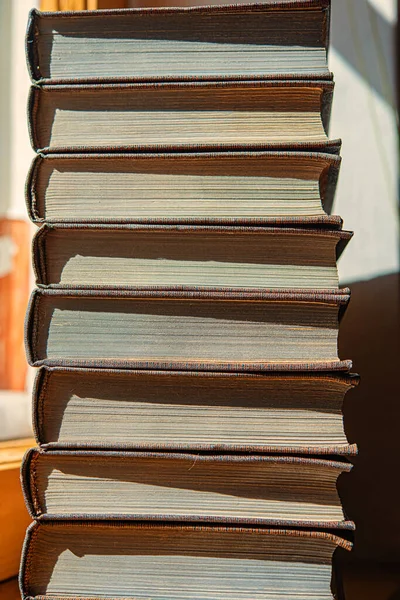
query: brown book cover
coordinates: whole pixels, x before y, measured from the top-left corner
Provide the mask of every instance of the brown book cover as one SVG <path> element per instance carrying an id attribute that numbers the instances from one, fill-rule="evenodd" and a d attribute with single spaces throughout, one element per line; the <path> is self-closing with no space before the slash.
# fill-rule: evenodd
<path id="1" fill-rule="evenodd" d="M 80 598 L 99 597 L 111 600 L 117 597 L 167 597 L 175 600 L 182 595 L 173 591 L 185 589 L 187 597 L 193 600 L 203 597 L 236 600 L 274 594 L 278 598 L 291 598 L 295 596 L 302 600 L 312 597 L 331 598 L 331 594 L 338 598 L 343 599 L 340 579 L 332 580 L 332 558 L 337 548 L 351 551 L 352 542 L 329 531 L 232 527 L 149 523 L 80 521 L 72 522 L 47 521 L 32 524 L 27 532 L 21 565 L 20 586 L 23 598 Z"/>
<path id="2" fill-rule="evenodd" d="M 165 151 L 266 150 L 313 150 L 323 152 L 339 152 L 340 140 L 329 141 L 327 136 L 334 85 L 332 81 L 290 80 L 203 82 L 115 84 L 93 84 L 32 86 L 28 104 L 29 129 L 33 149 L 44 154 L 70 152 L 144 151 L 149 152 Z"/>
<path id="3" fill-rule="evenodd" d="M 27 357 L 30 365 L 142 368 L 146 369 L 236 371 L 349 370 L 352 361 L 340 361 L 337 355 L 337 340 L 339 320 L 349 302 L 349 290 L 344 289 L 330 295 L 318 292 L 298 293 L 289 291 L 282 293 L 259 291 L 239 292 L 229 289 L 210 292 L 198 291 L 185 291 L 175 288 L 164 290 L 58 290 L 45 288 L 33 291 L 28 310 L 25 333 Z"/>
<path id="4" fill-rule="evenodd" d="M 94 286 L 104 289 L 167 289 L 178 285 L 183 290 L 212 291 L 231 287 L 239 291 L 254 290 L 258 291 L 267 290 L 283 293 L 287 290 L 336 292 L 340 289 L 336 262 L 352 236 L 351 232 L 323 229 L 216 226 L 105 224 L 45 224 L 37 232 L 33 241 L 33 259 L 37 285 L 60 289 L 89 289 Z"/>
<path id="5" fill-rule="evenodd" d="M 141 223 L 175 223 L 221 225 L 322 226 L 340 228 L 342 222 L 340 217 L 331 213 L 341 159 L 338 155 L 314 152 L 228 152 L 223 151 L 211 153 L 154 153 L 50 154 L 36 156 L 29 172 L 26 189 L 27 210 L 34 223 Z M 276 189 L 281 184 L 278 206 Z"/>
<path id="6" fill-rule="evenodd" d="M 90 81 L 179 80 L 194 77 L 201 79 L 292 77 L 331 77 L 327 62 L 327 50 L 329 38 L 330 4 L 329 0 L 268 1 L 245 4 L 170 8 L 166 7 L 119 10 L 48 12 L 31 11 L 26 40 L 28 67 L 32 80 L 40 83 L 52 81 L 57 83 Z"/>
<path id="7" fill-rule="evenodd" d="M 32 518 L 43 520 L 61 520 L 76 519 L 193 522 L 205 522 L 259 526 L 294 527 L 354 530 L 354 523 L 345 517 L 336 485 L 338 477 L 351 471 L 353 465 L 344 461 L 285 456 L 206 454 L 111 451 L 61 451 L 32 449 L 25 456 L 21 471 L 25 499 Z"/>
<path id="8" fill-rule="evenodd" d="M 345 396 L 358 382 L 357 374 L 339 373 L 277 373 L 269 372 L 261 374 L 226 372 L 98 369 L 47 367 L 41 367 L 36 376 L 33 395 L 33 425 L 37 443 L 45 449 L 100 449 L 165 451 L 248 452 L 281 454 L 348 455 L 357 453 L 357 446 L 348 442 L 343 426 L 342 405 Z M 110 415 L 113 419 L 105 419 L 103 415 Z"/>

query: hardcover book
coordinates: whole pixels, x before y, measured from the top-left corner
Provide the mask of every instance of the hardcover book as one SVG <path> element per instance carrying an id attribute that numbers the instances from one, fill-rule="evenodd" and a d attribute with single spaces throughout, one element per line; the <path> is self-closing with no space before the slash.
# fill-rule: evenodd
<path id="1" fill-rule="evenodd" d="M 164 598 L 179 600 L 184 596 L 187 600 L 213 599 L 238 600 L 257 597 L 261 600 L 283 600 L 290 598 L 309 600 L 313 597 L 323 600 L 332 600 L 332 587 L 336 597 L 343 598 L 339 580 L 332 582 L 332 558 L 336 549 L 351 550 L 351 542 L 329 532 L 286 529 L 251 528 L 116 522 L 65 522 L 49 521 L 34 524 L 28 529 L 20 577 L 23 599 L 38 597 L 44 600 L 63 597 L 82 599 L 93 597 L 109 600 L 117 598 Z"/>
<path id="2" fill-rule="evenodd" d="M 22 470 L 25 495 L 32 517 L 39 519 L 92 519 L 173 521 L 229 523 L 276 526 L 354 529 L 354 523 L 345 518 L 336 487 L 338 478 L 351 470 L 351 463 L 311 458 L 253 455 L 228 455 L 120 452 L 106 451 L 80 451 L 68 452 L 31 450 L 25 458 Z"/>
<path id="3" fill-rule="evenodd" d="M 28 26 L 27 43 L 28 66 L 32 79 L 41 83 L 50 81 L 57 82 L 139 80 L 183 80 L 189 78 L 207 79 L 293 77 L 330 77 L 327 61 L 327 54 L 330 8 L 329 0 L 309 0 L 293 2 L 271 1 L 246 5 L 120 10 L 104 10 L 85 12 L 42 13 L 34 9 L 31 13 Z"/>
<path id="4" fill-rule="evenodd" d="M 54 154 L 38 155 L 33 162 L 27 184 L 27 203 L 30 216 L 35 223 L 142 223 L 164 223 L 276 225 L 315 225 L 340 228 L 341 222 L 340 216 L 330 216 L 341 159 L 338 155 L 312 152 L 220 152 L 208 153 L 108 154 Z"/>
<path id="5" fill-rule="evenodd" d="M 178 286 L 184 289 L 220 290 L 226 288 L 264 290 L 321 290 L 338 291 L 339 286 L 336 262 L 351 236 L 350 232 L 331 230 L 250 227 L 115 225 L 64 225 L 44 225 L 36 234 L 33 245 L 34 266 L 38 284 L 56 288 L 86 289 L 92 286 L 105 289 L 132 288 L 166 289 Z"/>
<path id="6" fill-rule="evenodd" d="M 339 319 L 350 299 L 346 290 L 334 294 L 310 293 L 237 292 L 228 290 L 219 292 L 184 292 L 177 290 L 154 291 L 94 290 L 65 290 L 43 289 L 33 292 L 26 324 L 27 353 L 30 364 L 37 366 L 87 366 L 203 370 L 232 370 L 245 371 L 311 369 L 319 370 L 348 369 L 352 362 L 339 360 L 337 346 Z"/>
<path id="7" fill-rule="evenodd" d="M 132 370 L 43 367 L 38 371 L 34 387 L 33 410 L 34 430 L 38 444 L 43 447 L 57 449 L 114 448 L 123 450 L 204 451 L 343 455 L 356 453 L 356 446 L 349 444 L 343 428 L 342 406 L 345 395 L 358 383 L 358 377 L 344 373 L 268 373 L 260 374 L 193 371 Z"/>
<path id="8" fill-rule="evenodd" d="M 340 141 L 329 141 L 327 134 L 333 90 L 333 81 L 272 80 L 264 81 L 202 82 L 119 84 L 46 85 L 32 87 L 29 100 L 29 122 L 32 145 L 35 150 L 44 153 L 82 152 L 86 150 L 104 152 L 114 151 L 203 150 L 277 149 L 337 151 Z"/>

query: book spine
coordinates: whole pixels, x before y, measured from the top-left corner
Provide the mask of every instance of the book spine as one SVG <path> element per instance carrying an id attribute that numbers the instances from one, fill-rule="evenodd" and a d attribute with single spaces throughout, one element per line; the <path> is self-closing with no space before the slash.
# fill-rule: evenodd
<path id="1" fill-rule="evenodd" d="M 43 225 L 35 234 L 32 240 L 32 258 L 33 268 L 36 280 L 36 285 L 48 285 L 48 282 L 46 268 L 46 242 L 47 234 L 50 228 L 48 225 Z"/>
<path id="2" fill-rule="evenodd" d="M 39 17 L 39 12 L 34 8 L 29 12 L 25 43 L 25 48 L 28 72 L 33 83 L 41 79 L 39 63 L 37 53 L 37 36 L 38 26 L 37 22 Z"/>
<path id="3" fill-rule="evenodd" d="M 30 585 L 30 576 L 32 568 L 32 552 L 34 549 L 34 543 L 40 526 L 38 522 L 34 521 L 28 526 L 25 537 L 22 549 L 21 560 L 19 575 L 19 585 L 21 596 L 24 600 L 35 600 L 29 593 Z"/>
<path id="4" fill-rule="evenodd" d="M 45 440 L 44 432 L 42 431 L 43 415 L 45 400 L 47 391 L 47 387 L 51 374 L 51 370 L 43 368 L 39 368 L 37 372 L 33 383 L 32 396 L 32 426 L 35 439 L 39 446 L 43 444 Z"/>
<path id="5" fill-rule="evenodd" d="M 38 451 L 34 448 L 30 448 L 25 454 L 21 464 L 21 485 L 26 506 L 32 519 L 36 519 L 41 513 L 37 497 L 37 486 L 36 477 L 37 475 L 35 465 L 35 458 L 38 454 Z"/>
<path id="6" fill-rule="evenodd" d="M 32 292 L 27 309 L 24 328 L 24 335 L 25 349 L 28 365 L 34 366 L 36 362 L 35 352 L 37 340 L 37 329 L 38 325 L 37 321 L 38 317 L 38 306 L 40 298 L 40 293 L 38 289 L 34 289 Z"/>
<path id="7" fill-rule="evenodd" d="M 43 159 L 42 155 L 36 155 L 32 162 L 27 176 L 25 188 L 25 199 L 26 207 L 30 220 L 34 223 L 40 225 L 46 220 L 40 216 L 38 210 L 36 186 L 37 186 L 37 179 L 39 171 L 42 165 Z"/>
<path id="8" fill-rule="evenodd" d="M 29 92 L 28 99 L 27 109 L 28 123 L 28 128 L 29 136 L 32 148 L 35 152 L 39 152 L 40 143 L 37 137 L 36 124 L 36 117 L 40 100 L 41 93 L 41 89 L 36 85 L 32 85 Z"/>

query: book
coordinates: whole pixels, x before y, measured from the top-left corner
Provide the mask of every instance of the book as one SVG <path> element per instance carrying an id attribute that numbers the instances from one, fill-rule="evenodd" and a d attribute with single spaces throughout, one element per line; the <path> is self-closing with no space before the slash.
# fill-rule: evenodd
<path id="1" fill-rule="evenodd" d="M 338 478 L 351 471 L 352 466 L 349 462 L 289 456 L 233 455 L 147 452 L 83 451 L 65 452 L 33 449 L 26 455 L 22 469 L 24 491 L 31 515 L 34 519 L 103 519 L 118 520 L 206 522 L 264 526 L 354 529 L 354 523 L 345 518 L 336 486 Z"/>
<path id="2" fill-rule="evenodd" d="M 335 215 L 330 216 L 341 159 L 338 155 L 313 152 L 226 152 L 222 152 L 203 153 L 83 154 L 49 154 L 35 156 L 28 178 L 27 187 L 27 205 L 31 219 L 36 223 L 100 223 L 105 222 L 124 223 L 173 223 L 249 225 L 314 225 L 340 228 L 341 218 Z"/>
<path id="3" fill-rule="evenodd" d="M 350 368 L 352 362 L 339 360 L 337 346 L 339 319 L 349 300 L 348 290 L 340 290 L 337 294 L 311 293 L 236 292 L 227 290 L 222 292 L 186 292 L 171 290 L 66 290 L 41 289 L 33 291 L 26 323 L 27 357 L 31 365 L 68 366 L 87 366 L 203 370 L 271 370 L 314 369 L 329 370 Z"/>
<path id="4" fill-rule="evenodd" d="M 333 81 L 271 80 L 272 81 L 203 82 L 116 84 L 48 85 L 31 87 L 28 107 L 30 135 L 34 150 L 44 153 L 52 152 L 117 151 L 186 150 L 295 149 L 334 150 L 341 144 L 338 140 L 328 141 L 327 133 L 333 89 Z"/>
<path id="5" fill-rule="evenodd" d="M 262 374 L 194 371 L 131 370 L 42 367 L 37 373 L 33 396 L 33 423 L 37 444 L 48 449 L 100 449 L 186 451 L 240 452 L 345 455 L 357 453 L 356 444 L 349 444 L 343 428 L 342 406 L 345 395 L 358 383 L 358 376 L 342 373 L 266 373 Z"/>
<path id="6" fill-rule="evenodd" d="M 318 531 L 163 524 L 114 522 L 109 523 L 48 521 L 34 524 L 28 529 L 21 571 L 22 598 L 39 597 L 44 600 L 56 597 L 83 598 L 156 598 L 181 599 L 183 594 L 186 600 L 214 599 L 233 600 L 256 597 L 262 600 L 282 600 L 295 597 L 299 600 L 308 600 L 313 597 L 323 600 L 332 600 L 332 576 L 331 561 L 336 549 L 351 550 L 351 542 L 329 532 Z M 342 599 L 340 583 L 337 579 L 336 596 Z"/>
<path id="7" fill-rule="evenodd" d="M 36 234 L 33 244 L 33 253 L 37 284 L 57 288 L 85 289 L 94 286 L 104 289 L 133 288 L 167 289 L 178 286 L 184 289 L 220 290 L 224 288 L 266 290 L 321 290 L 338 291 L 339 285 L 336 262 L 351 236 L 351 232 L 332 230 L 249 227 L 232 227 L 168 225 L 81 225 L 75 224 L 45 225 Z"/>
<path id="8" fill-rule="evenodd" d="M 0 442 L 0 530 L 1 534 L 0 553 L 0 582 L 7 580 L 18 574 L 23 542 L 26 528 L 30 522 L 30 517 L 25 504 L 20 482 L 20 472 L 22 459 L 25 453 L 35 443 L 32 438 L 19 439 Z"/>
<path id="9" fill-rule="evenodd" d="M 297 2 L 284 1 L 256 3 L 250 5 L 144 9 L 119 11 L 111 10 L 80 12 L 43 13 L 34 9 L 30 15 L 27 38 L 28 67 L 33 80 L 41 83 L 51 81 L 63 82 L 93 80 L 180 80 L 193 77 L 210 80 L 223 78 L 314 77 L 330 77 L 327 61 L 327 52 L 330 10 L 329 1 L 309 0 Z"/>

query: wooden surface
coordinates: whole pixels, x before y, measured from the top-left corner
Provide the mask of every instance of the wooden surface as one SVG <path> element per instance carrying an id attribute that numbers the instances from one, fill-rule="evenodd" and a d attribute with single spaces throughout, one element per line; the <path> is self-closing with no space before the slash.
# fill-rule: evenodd
<path id="1" fill-rule="evenodd" d="M 24 503 L 20 482 L 20 464 L 25 451 L 36 443 L 31 439 L 0 443 L 0 582 L 17 575 L 19 567 L 21 552 L 26 529 L 31 520 Z M 0 587 L 0 600 L 3 600 L 3 593 Z M 15 596 L 4 596 L 7 599 Z"/>
<path id="2" fill-rule="evenodd" d="M 27 221 L 4 218 L 0 220 L 0 237 L 2 258 L 0 267 L 0 389 L 7 389 L 17 391 L 23 391 L 26 386 L 27 367 L 24 346 L 24 318 L 29 295 L 30 261 L 30 225 Z"/>
<path id="3" fill-rule="evenodd" d="M 13 578 L 1 583 L 0 584 L 0 600 L 21 600 L 21 596 L 19 590 L 18 582 L 17 578 Z"/>

